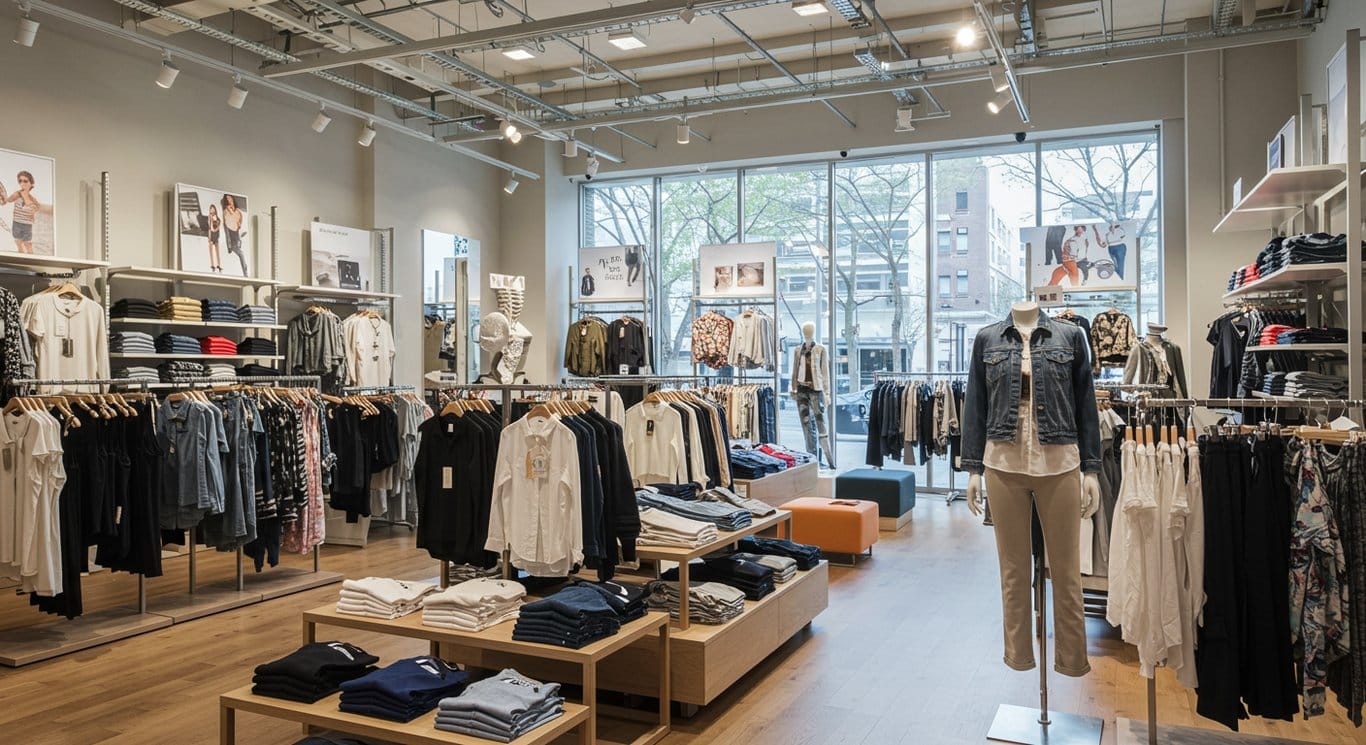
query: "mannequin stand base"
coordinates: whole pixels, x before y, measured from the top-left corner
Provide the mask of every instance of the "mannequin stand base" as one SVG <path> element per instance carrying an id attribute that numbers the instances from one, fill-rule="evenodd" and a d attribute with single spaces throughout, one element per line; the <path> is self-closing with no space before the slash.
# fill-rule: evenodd
<path id="1" fill-rule="evenodd" d="M 1139 719 L 1116 718 L 1116 745 L 1148 745 L 1151 741 L 1163 745 L 1311 745 L 1307 741 L 1287 739 L 1273 736 L 1254 735 L 1243 733 L 1163 724 L 1159 726 L 1156 741 L 1148 739 L 1148 723 Z"/>
<path id="2" fill-rule="evenodd" d="M 1000 705 L 987 735 L 988 740 L 1026 745 L 1096 745 L 1100 744 L 1104 722 L 1098 718 L 1049 711 L 1049 725 L 1041 725 L 1039 720 L 1040 709 L 1010 705 Z"/>

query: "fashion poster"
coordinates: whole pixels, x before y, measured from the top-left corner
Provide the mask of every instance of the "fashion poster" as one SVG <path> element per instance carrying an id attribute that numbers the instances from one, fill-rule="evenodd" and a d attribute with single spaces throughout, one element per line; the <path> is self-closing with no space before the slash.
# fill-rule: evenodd
<path id="1" fill-rule="evenodd" d="M 254 258 L 248 198 L 243 194 L 177 183 L 174 194 L 176 227 L 180 269 L 186 271 L 251 277 Z"/>
<path id="2" fill-rule="evenodd" d="M 644 266 L 645 258 L 642 246 L 619 246 L 615 247 L 581 248 L 575 281 L 579 302 L 639 302 L 644 300 L 645 294 Z"/>
<path id="3" fill-rule="evenodd" d="M 1138 282 L 1137 270 L 1138 256 L 1137 224 L 1134 220 L 1109 223 L 1076 223 L 1020 229 L 1021 240 L 1028 248 L 1031 258 L 1031 286 L 1095 290 L 1134 288 Z"/>
<path id="4" fill-rule="evenodd" d="M 775 295 L 776 279 L 773 275 L 777 244 L 772 242 L 759 243 L 710 245 L 698 247 L 699 296 L 706 298 L 721 298 L 728 297 L 747 298 L 770 297 Z"/>
<path id="5" fill-rule="evenodd" d="M 310 227 L 310 281 L 314 286 L 352 290 L 371 291 L 373 264 L 373 232 L 368 230 L 316 222 L 311 222 Z"/>
<path id="6" fill-rule="evenodd" d="M 54 197 L 55 193 L 55 161 L 50 158 L 0 148 L 0 251 L 47 255 L 55 255 Z"/>

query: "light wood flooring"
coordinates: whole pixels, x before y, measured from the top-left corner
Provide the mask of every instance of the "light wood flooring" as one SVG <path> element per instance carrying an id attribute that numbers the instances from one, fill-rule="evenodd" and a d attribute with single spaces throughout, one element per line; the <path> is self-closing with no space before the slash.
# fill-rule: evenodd
<path id="1" fill-rule="evenodd" d="M 949 506 L 932 497 L 917 504 L 912 522 L 894 536 L 884 533 L 873 558 L 854 568 L 831 567 L 830 607 L 811 626 L 692 719 L 679 719 L 664 745 L 950 745 L 983 743 L 998 704 L 1037 705 L 1037 672 L 1013 672 L 1001 663 L 999 587 L 992 534 L 959 503 Z M 334 600 L 337 588 L 332 586 L 225 613 L 17 670 L 0 670 L 0 744 L 205 744 L 217 742 L 217 694 L 250 682 L 252 666 L 290 652 L 300 644 L 299 611 Z M 1050 674 L 1052 708 L 1106 719 L 1104 744 L 1115 744 L 1115 717 L 1146 718 L 1145 682 L 1137 675 L 1135 650 L 1121 643 L 1102 621 L 1090 620 L 1092 674 L 1079 680 Z M 322 567 L 352 576 L 433 577 L 437 568 L 404 529 L 378 529 L 367 549 L 325 548 Z M 1242 731 L 1316 743 L 1366 743 L 1366 732 L 1352 728 L 1341 708 L 1332 702 L 1329 715 L 1306 722 L 1246 722 Z M 1193 714 L 1194 697 L 1163 671 L 1159 683 L 1159 722 L 1218 729 Z M 239 743 L 286 745 L 300 739 L 297 726 L 246 714 L 238 719 Z M 337 630 L 332 637 L 352 641 L 387 660 L 428 651 L 423 643 Z M 132 580 L 103 576 L 89 580 L 91 601 L 119 602 L 131 596 Z M 37 613 L 8 597 L 0 605 L 0 621 L 7 625 L 36 621 Z M 230 556 L 210 555 L 199 563 L 204 581 L 231 577 Z M 154 591 L 175 591 L 184 578 L 183 557 L 168 562 L 169 577 L 153 582 Z M 288 557 L 287 562 L 306 567 L 306 557 Z"/>

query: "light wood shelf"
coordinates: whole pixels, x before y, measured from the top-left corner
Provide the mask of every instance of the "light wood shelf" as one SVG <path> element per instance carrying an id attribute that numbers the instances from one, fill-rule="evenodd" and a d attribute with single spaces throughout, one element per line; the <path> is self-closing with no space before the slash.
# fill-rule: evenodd
<path id="1" fill-rule="evenodd" d="M 349 301 L 380 301 L 396 299 L 400 295 L 391 293 L 343 289 L 339 288 L 304 285 L 282 285 L 276 288 L 276 294 L 281 296 L 302 297 L 315 297 Z"/>

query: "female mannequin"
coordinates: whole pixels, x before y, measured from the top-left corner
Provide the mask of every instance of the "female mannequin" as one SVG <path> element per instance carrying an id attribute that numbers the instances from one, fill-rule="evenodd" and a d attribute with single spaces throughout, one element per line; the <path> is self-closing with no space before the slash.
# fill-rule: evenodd
<path id="1" fill-rule="evenodd" d="M 825 421 L 825 409 L 829 402 L 830 388 L 827 382 L 827 372 L 828 360 L 826 348 L 814 341 L 815 324 L 809 321 L 802 324 L 804 342 L 794 350 L 791 380 L 792 384 L 791 395 L 796 402 L 805 441 L 806 451 L 816 454 L 817 436 L 828 467 L 835 468 L 835 453 L 831 444 Z"/>

